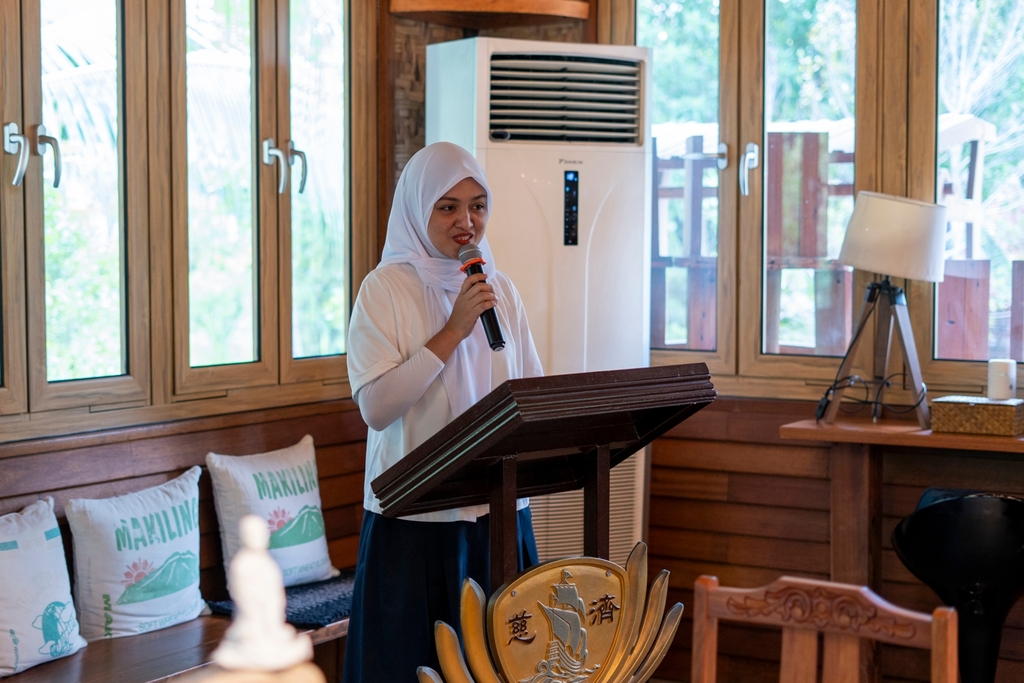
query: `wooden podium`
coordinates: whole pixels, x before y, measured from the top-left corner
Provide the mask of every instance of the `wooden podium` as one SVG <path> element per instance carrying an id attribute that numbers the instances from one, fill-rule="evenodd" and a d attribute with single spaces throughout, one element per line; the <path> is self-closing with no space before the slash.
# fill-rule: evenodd
<path id="1" fill-rule="evenodd" d="M 387 518 L 486 503 L 490 503 L 491 591 L 495 590 L 517 573 L 517 535 L 516 498 L 584 488 L 585 533 L 584 555 L 609 558 L 609 470 L 717 397 L 705 363 L 690 364 L 510 380 L 504 383 L 370 483 Z"/>

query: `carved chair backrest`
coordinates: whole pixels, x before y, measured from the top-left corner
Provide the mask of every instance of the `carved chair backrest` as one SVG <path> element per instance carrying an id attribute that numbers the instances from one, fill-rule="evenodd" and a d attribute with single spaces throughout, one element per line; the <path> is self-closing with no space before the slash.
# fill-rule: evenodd
<path id="1" fill-rule="evenodd" d="M 782 631 L 780 683 L 816 683 L 818 672 L 818 633 L 823 633 L 822 683 L 855 683 L 859 682 L 862 638 L 904 646 L 931 650 L 931 683 L 957 683 L 957 614 L 952 608 L 939 607 L 931 615 L 900 608 L 886 601 L 866 587 L 785 576 L 764 587 L 749 589 L 719 587 L 717 577 L 701 576 L 695 581 L 692 669 L 692 683 L 716 683 L 716 671 L 718 624 L 720 619 L 780 627 Z"/>

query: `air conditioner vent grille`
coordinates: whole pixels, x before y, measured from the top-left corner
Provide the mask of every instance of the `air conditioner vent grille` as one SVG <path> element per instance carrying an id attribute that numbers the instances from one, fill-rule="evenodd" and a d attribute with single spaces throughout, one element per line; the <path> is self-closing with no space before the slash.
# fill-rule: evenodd
<path id="1" fill-rule="evenodd" d="M 490 135 L 493 140 L 537 140 L 557 142 L 602 142 L 636 144 L 641 143 L 641 62 L 607 58 L 546 54 L 493 54 L 490 60 Z"/>

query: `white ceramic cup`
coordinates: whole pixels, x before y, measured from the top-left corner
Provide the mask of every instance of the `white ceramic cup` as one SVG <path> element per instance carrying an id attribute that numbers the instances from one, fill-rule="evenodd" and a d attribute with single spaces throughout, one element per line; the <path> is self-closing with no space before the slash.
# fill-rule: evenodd
<path id="1" fill-rule="evenodd" d="M 1016 361 L 1011 359 L 991 359 L 988 365 L 988 390 L 987 395 L 990 400 L 1004 400 L 1016 397 L 1016 382 L 1017 378 Z"/>

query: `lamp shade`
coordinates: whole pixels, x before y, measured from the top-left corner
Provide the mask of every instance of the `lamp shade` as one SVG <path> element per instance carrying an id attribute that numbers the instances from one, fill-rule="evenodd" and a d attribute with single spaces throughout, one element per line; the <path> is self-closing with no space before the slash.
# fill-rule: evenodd
<path id="1" fill-rule="evenodd" d="M 854 210 L 849 222 L 839 259 L 842 264 L 884 275 L 923 281 L 940 282 L 944 280 L 946 212 L 945 206 L 879 193 L 860 191 L 857 196 Z"/>

